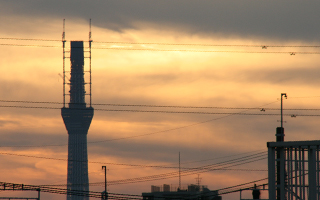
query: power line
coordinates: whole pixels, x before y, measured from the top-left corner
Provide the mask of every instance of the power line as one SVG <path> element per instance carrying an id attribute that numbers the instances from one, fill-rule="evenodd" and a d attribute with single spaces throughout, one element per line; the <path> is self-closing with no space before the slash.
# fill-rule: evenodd
<path id="1" fill-rule="evenodd" d="M 267 178 L 263 178 L 258 180 L 248 182 L 241 184 L 240 184 L 233 186 L 228 187 L 220 189 L 218 189 L 219 193 L 219 195 L 227 194 L 235 192 L 241 190 L 239 189 L 244 189 L 244 188 L 240 186 L 243 186 L 248 185 L 254 183 L 266 180 L 268 180 L 268 176 Z"/>
<path id="2" fill-rule="evenodd" d="M 228 170 L 229 167 L 241 165 L 254 162 L 261 160 L 266 158 L 255 159 L 261 157 L 261 156 L 262 155 L 258 156 L 254 154 L 253 155 L 240 158 L 214 164 L 209 168 L 207 167 L 211 165 L 209 165 L 202 167 L 194 168 L 190 168 L 192 169 L 182 171 L 182 175 L 185 176 L 211 171 L 220 170 Z M 143 177 L 140 177 L 127 179 L 111 181 L 108 182 L 108 185 L 114 185 L 123 184 L 136 183 L 149 181 L 166 179 L 171 178 L 178 177 L 177 172 L 171 172 L 169 173 L 161 174 Z M 229 169 L 229 170 L 250 171 L 268 171 L 266 170 L 260 170 L 240 169 Z M 90 183 L 89 185 L 94 186 L 92 185 L 97 186 L 105 184 L 103 182 L 99 182 L 97 183 Z M 56 187 L 67 186 L 67 184 L 61 184 L 59 185 L 41 185 L 44 186 L 54 186 Z M 245 161 L 247 162 L 242 162 Z M 234 165 L 229 165 L 232 164 Z M 212 168 L 215 167 L 217 168 Z"/>
<path id="3" fill-rule="evenodd" d="M 250 154 L 254 152 L 260 152 L 265 150 L 257 150 L 255 151 L 246 152 L 242 153 L 236 154 L 226 156 L 222 156 L 208 159 L 192 161 L 181 162 L 181 164 L 185 164 L 196 163 L 205 162 L 215 160 L 223 159 L 223 158 L 225 159 L 226 158 L 238 156 L 247 154 L 251 153 Z M 173 164 L 159 165 L 162 166 L 169 166 L 176 165 L 176 163 L 171 163 Z M 181 167 L 183 169 L 192 169 L 189 167 Z M 130 168 L 121 168 L 124 169 L 132 169 L 132 167 Z M 172 168 L 176 168 L 178 169 L 179 167 L 174 167 Z M 229 169 L 232 170 L 238 170 L 236 169 Z M 257 170 L 252 170 L 255 171 Z M 264 171 L 263 169 L 262 171 Z"/>
<path id="4" fill-rule="evenodd" d="M 174 52 L 178 52 L 213 53 L 243 53 L 252 54 L 252 53 L 256 54 L 260 53 L 267 54 L 288 54 L 292 55 L 299 54 L 320 54 L 320 52 L 306 52 L 292 51 L 288 52 L 280 51 L 228 51 L 206 50 L 184 49 L 166 49 L 144 48 L 128 48 L 102 47 L 92 47 L 92 49 L 118 50 L 124 50 L 147 51 L 151 51 Z M 303 45 L 299 46 L 271 45 L 221 45 L 199 44 L 190 44 L 156 43 L 137 43 L 115 42 L 98 42 L 96 43 L 121 44 L 138 44 L 143 45 L 148 44 L 167 45 L 190 46 L 200 46 L 223 47 L 262 47 L 262 49 L 266 49 L 268 47 L 301 47 L 316 48 L 320 47 L 320 46 L 313 46 Z M 62 46 L 38 45 L 16 44 L 1 43 L 0 46 L 7 46 L 30 47 L 48 47 L 57 48 Z M 59 40 L 36 39 L 14 38 L 0 38 L 0 39 L 7 40 L 33 41 L 58 42 Z"/>
<path id="5" fill-rule="evenodd" d="M 53 42 L 61 42 L 61 40 L 44 39 L 41 39 L 37 38 L 39 39 L 33 38 L 19 38 L 5 37 L 1 37 L 0 40 L 20 40 L 24 41 L 22 40 L 27 41 L 38 41 Z"/>
<path id="6" fill-rule="evenodd" d="M 141 167 L 139 168 L 157 168 L 174 169 L 178 169 L 178 167 L 172 167 L 164 165 L 150 165 L 132 164 L 120 163 L 100 162 L 88 161 L 74 160 L 70 160 L 74 162 L 79 162 L 84 163 L 82 162 L 97 164 L 113 165 L 120 166 Z M 18 154 L 5 152 L 0 152 L 1 155 L 5 155 L 14 156 L 24 157 L 40 159 L 54 160 L 61 161 L 68 161 L 68 159 L 55 158 L 42 156 L 34 156 L 22 154 Z M 199 161 L 197 161 L 187 162 L 183 163 L 183 164 L 188 163 L 202 162 L 203 160 Z M 189 170 L 195 168 L 183 168 Z M 213 159 L 207 159 L 210 160 L 215 160 Z M 229 157 L 231 156 L 227 156 L 225 157 Z M 241 155 L 240 153 L 239 155 Z"/>
<path id="7" fill-rule="evenodd" d="M 218 163 L 194 168 L 187 170 L 182 170 L 181 172 L 181 176 L 187 176 L 202 173 L 219 170 L 223 170 L 232 167 L 246 164 L 266 159 L 267 158 L 264 153 L 259 155 L 255 154 L 252 154 L 254 155 L 247 156 Z M 177 171 L 168 173 L 154 175 L 142 177 L 126 179 L 113 181 L 109 181 L 109 184 L 112 185 L 125 184 L 142 182 L 158 180 L 166 179 L 171 178 L 175 178 L 179 176 Z"/>
<path id="8" fill-rule="evenodd" d="M 281 114 L 277 113 L 253 113 L 233 112 L 204 112 L 196 111 L 198 112 L 188 111 L 182 111 L 154 110 L 126 110 L 104 109 L 100 109 L 98 108 L 94 110 L 96 111 L 115 112 L 122 112 L 143 113 L 156 113 L 177 114 L 196 114 L 217 115 L 235 115 L 256 116 L 278 116 Z M 16 106 L 4 105 L 0 105 L 0 107 L 7 108 L 16 108 L 37 109 L 52 109 L 57 110 L 62 108 L 53 107 L 41 106 L 20 106 L 14 105 Z M 293 116 L 314 117 L 319 117 L 320 115 L 320 114 L 300 114 L 292 113 L 290 114 L 283 114 L 283 116 Z M 81 108 L 72 108 L 74 109 L 81 110 Z M 303 110 L 309 110 L 307 109 L 300 109 Z M 298 109 L 294 109 L 292 110 L 296 110 Z M 313 109 L 311 110 L 315 110 L 317 109 Z"/>
<path id="9" fill-rule="evenodd" d="M 47 192 L 45 193 L 62 194 L 66 195 L 83 196 L 97 198 L 102 198 L 102 193 L 100 192 L 88 191 L 76 190 L 72 190 L 60 188 L 48 187 L 49 186 L 34 185 L 18 184 L 12 183 L 0 182 L 1 190 L 5 191 L 6 190 L 15 190 L 19 191 L 19 190 L 23 191 L 25 190 L 30 191 Z M 142 196 L 140 195 L 127 194 L 111 193 L 108 192 L 108 199 L 116 199 L 120 200 L 133 199 L 140 199 L 142 200 Z"/>
<path id="10" fill-rule="evenodd" d="M 135 167 L 148 168 L 164 168 L 171 169 L 175 169 L 178 167 L 163 166 L 151 165 L 147 165 L 129 164 L 122 163 L 98 162 L 91 161 L 73 160 L 69 160 L 69 161 L 76 162 L 84 163 L 101 164 L 108 165 L 125 166 Z M 56 158 L 41 156 L 34 156 L 22 154 L 9 153 L 5 152 L 0 152 L 0 155 L 4 155 L 15 156 L 32 158 L 41 159 L 53 160 L 60 161 L 68 161 L 68 160 L 69 159 Z"/>
<path id="11" fill-rule="evenodd" d="M 184 49 L 160 49 L 140 48 L 119 48 L 109 47 L 111 48 L 106 47 L 96 48 L 98 47 L 93 47 L 90 49 L 107 50 L 117 50 L 136 51 L 140 51 L 161 52 L 183 52 L 204 53 L 231 53 L 252 54 L 287 54 L 291 55 L 302 54 L 316 55 L 320 54 L 320 52 L 309 52 L 289 51 L 288 52 L 282 51 L 270 51 L 266 52 L 260 51 L 226 51 L 208 50 L 204 50 Z M 28 47 L 43 47 L 48 48 L 46 47 L 53 48 L 60 48 L 61 46 L 38 45 L 32 45 L 12 44 L 5 44 L 1 43 L 0 46 L 7 46 Z"/>
<path id="12" fill-rule="evenodd" d="M 238 45 L 232 44 L 207 44 L 183 43 L 155 43 L 131 42 L 122 42 L 108 41 L 104 42 L 98 41 L 94 41 L 94 43 L 113 44 L 121 44 L 140 45 L 159 45 L 178 46 L 200 46 L 219 47 L 258 47 L 266 49 L 266 48 L 270 47 L 291 48 L 319 48 L 320 46 L 318 45 L 254 45 L 242 44 Z"/>
<path id="13" fill-rule="evenodd" d="M 84 196 L 96 198 L 102 198 L 102 193 L 100 192 L 89 191 L 69 190 L 61 188 L 57 188 L 48 186 L 40 185 L 32 185 L 20 184 L 12 183 L 0 182 L 0 186 L 1 185 L 3 189 L 0 190 L 18 190 L 25 191 L 23 190 L 34 191 L 39 191 L 48 193 L 59 194 L 69 195 Z M 240 187 L 243 186 L 248 185 L 254 183 L 260 182 L 264 180 L 267 180 L 269 178 L 265 178 L 261 179 L 245 183 L 229 187 L 218 190 L 219 191 L 219 195 L 222 195 L 235 192 L 246 189 L 250 189 L 253 187 Z M 111 199 L 125 200 L 126 199 L 142 199 L 142 196 L 140 195 L 127 194 L 113 193 L 108 192 L 108 198 Z M 203 194 L 210 193 L 212 191 L 208 191 L 208 192 L 201 193 Z M 257 186 L 262 186 L 267 184 L 261 184 Z M 193 195 L 188 196 L 192 198 Z"/>
<path id="14" fill-rule="evenodd" d="M 295 98 L 319 98 L 320 96 L 303 96 L 299 97 L 287 97 L 288 99 Z"/>
<path id="15" fill-rule="evenodd" d="M 104 50 L 102 49 L 109 50 L 118 50 L 137 51 L 148 51 L 171 52 L 185 52 L 204 53 L 234 53 L 253 54 L 288 54 L 292 55 L 299 54 L 320 54 L 320 52 L 305 52 L 291 51 L 287 52 L 283 51 L 264 51 L 266 52 L 260 51 L 228 51 L 208 50 L 204 50 L 184 49 L 161 49 L 141 48 L 126 48 L 103 47 L 99 48 L 92 48 L 95 49 L 99 49 Z"/>
<path id="16" fill-rule="evenodd" d="M 147 182 L 151 181 L 168 179 L 172 178 L 176 178 L 180 175 L 173 173 L 171 174 L 163 174 L 152 176 L 147 177 L 143 177 L 127 179 L 113 181 L 109 181 L 108 185 L 130 184 L 134 183 Z M 182 172 L 181 176 L 188 176 L 196 174 L 208 172 L 212 171 L 223 170 L 227 170 L 223 168 L 215 168 L 217 169 L 212 168 L 211 169 L 203 170 L 202 171 L 198 170 L 193 172 L 187 172 L 189 173 Z M 236 164 L 239 165 L 255 162 L 257 161 L 266 159 L 266 157 L 264 158 L 258 159 L 250 161 L 244 163 Z M 101 183 L 96 183 L 91 185 L 100 185 L 104 183 L 102 181 Z M 231 167 L 233 166 L 228 166 Z"/>
<path id="17" fill-rule="evenodd" d="M 257 108 L 239 107 L 224 107 L 200 106 L 185 106 L 167 105 L 155 105 L 137 104 L 93 104 L 91 105 L 104 106 L 111 106 L 118 107 L 116 106 L 123 107 L 149 107 L 166 108 L 178 108 L 203 109 L 234 109 L 239 110 L 243 109 L 247 110 L 252 109 L 260 109 L 262 108 Z M 275 108 L 271 108 L 272 110 Z M 275 110 L 279 110 L 281 109 L 277 109 Z M 1 103 L 1 99 L 0 101 Z"/>
<path id="18" fill-rule="evenodd" d="M 193 109 L 216 109 L 243 110 L 259 110 L 263 108 L 263 107 L 253 107 L 255 108 L 249 107 L 231 107 L 205 106 L 184 106 L 166 105 L 155 105 L 137 104 L 93 104 L 91 105 L 104 106 L 123 107 L 146 107 L 165 108 L 174 108 Z M 283 110 L 313 110 L 315 111 L 320 110 L 320 108 L 284 108 Z M 280 108 L 264 108 L 266 110 L 281 110 Z M 294 98 L 309 98 L 307 97 L 291 97 Z M 1 99 L 0 101 L 1 103 Z"/>
<path id="19" fill-rule="evenodd" d="M 254 162 L 266 159 L 266 152 L 264 151 L 265 152 L 261 152 L 238 158 L 225 161 L 203 166 L 182 170 L 181 173 L 182 176 L 186 176 L 213 171 L 220 170 L 229 170 L 227 169 L 234 170 L 229 168 L 233 167 L 238 166 Z M 136 183 L 150 181 L 166 179 L 178 177 L 178 171 L 174 171 L 174 172 L 152 175 L 143 177 L 139 177 L 126 179 L 110 181 L 108 181 L 108 185 L 116 185 L 123 184 Z M 105 183 L 103 182 L 100 182 L 96 183 L 90 183 L 90 185 L 101 185 Z M 244 170 L 239 169 L 239 171 L 252 171 L 249 169 L 242 169 Z M 52 186 L 67 186 L 64 184 L 60 185 L 49 185 Z"/>
<path id="20" fill-rule="evenodd" d="M 226 115 L 219 117 L 203 121 L 187 125 L 173 128 L 169 129 L 165 129 L 165 130 L 148 133 L 136 135 L 124 137 L 122 137 L 111 139 L 95 141 L 87 142 L 88 144 L 91 143 L 100 143 L 107 142 L 116 141 L 133 138 L 148 136 L 160 133 L 163 133 L 171 131 L 178 130 L 190 127 L 199 125 L 218 120 L 232 116 L 234 115 L 232 114 L 228 114 L 230 115 Z M 61 145 L 43 145 L 34 146 L 32 147 L 37 147 L 54 146 L 65 146 L 68 144 L 65 144 Z M 260 106 L 258 107 L 262 107 L 278 102 L 278 100 Z M 248 110 L 243 110 L 245 111 L 241 111 L 240 113 L 246 112 Z M 17 147 L 25 147 L 23 146 L 14 146 Z"/>
<path id="21" fill-rule="evenodd" d="M 51 48 L 61 48 L 61 46 L 44 45 L 31 45 L 17 44 L 5 44 L 1 43 L 0 46 L 10 46 L 25 47 L 43 47 L 48 48 L 46 47 Z"/>
<path id="22" fill-rule="evenodd" d="M 58 104 L 62 105 L 64 103 L 59 102 L 55 102 L 41 101 L 27 101 L 11 100 L 0 100 L 0 102 L 13 103 L 24 103 L 39 104 Z"/>
<path id="23" fill-rule="evenodd" d="M 213 44 L 193 43 L 172 43 L 142 42 L 132 42 L 112 41 L 92 41 L 92 43 L 109 44 L 120 44 L 141 45 L 155 45 L 176 46 L 199 46 L 220 47 L 258 47 L 263 48 L 265 49 L 270 47 L 277 48 L 320 48 L 320 45 L 260 45 L 240 44 Z M 54 42 L 61 42 L 61 40 L 46 39 L 28 38 L 18 38 L 2 37 L 0 40 L 12 40 L 33 41 Z M 69 40 L 65 40 L 66 42 L 70 42 Z"/>
<path id="24" fill-rule="evenodd" d="M 102 106 L 123 107 L 139 107 L 160 108 L 167 108 L 188 109 L 216 109 L 237 110 L 259 110 L 263 108 L 265 110 L 275 110 L 277 111 L 281 109 L 279 108 L 264 108 L 263 106 L 257 107 L 234 107 L 204 106 L 190 106 L 170 105 L 158 105 L 138 104 L 123 104 L 103 103 L 94 103 L 91 105 L 96 106 Z M 29 101 L 9 100 L 1 100 L 0 98 L 0 102 L 7 103 L 18 103 L 39 104 L 53 104 L 62 105 L 64 104 L 60 102 L 38 101 Z M 290 110 L 295 111 L 293 110 L 302 111 L 319 111 L 320 109 L 320 108 L 285 108 L 282 110 Z M 320 96 L 315 96 L 313 97 L 289 97 L 292 98 L 319 98 Z M 61 109 L 59 108 L 51 107 L 55 109 Z"/>
<path id="25" fill-rule="evenodd" d="M 204 162 L 214 160 L 225 158 L 237 156 L 242 155 L 249 154 L 250 152 L 250 154 L 254 152 L 260 152 L 265 150 L 263 149 L 262 151 L 261 149 L 259 150 L 246 152 L 232 155 L 224 156 L 217 157 L 215 158 L 200 160 L 195 161 L 181 162 L 181 164 L 187 164 L 199 162 Z"/>

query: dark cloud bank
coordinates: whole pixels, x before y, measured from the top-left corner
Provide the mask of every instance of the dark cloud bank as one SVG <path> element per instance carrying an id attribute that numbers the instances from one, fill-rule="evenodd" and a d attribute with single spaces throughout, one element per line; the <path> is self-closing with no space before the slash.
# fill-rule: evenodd
<path id="1" fill-rule="evenodd" d="M 43 0 L 34 0 L 30 1 L 4 1 L 0 2 L 0 10 L 3 15 L 8 15 L 31 16 L 38 18 L 47 17 L 73 19 L 87 19 L 92 18 L 95 26 L 121 31 L 128 28 L 136 28 L 136 22 L 146 22 L 160 27 L 165 26 L 170 26 L 175 28 L 179 28 L 192 34 L 201 34 L 206 35 L 217 34 L 250 38 L 256 38 L 282 40 L 294 40 L 310 42 L 319 42 L 318 34 L 320 30 L 318 24 L 320 2 L 315 0 L 306 1 L 294 0 L 284 0 L 280 1 L 272 0 L 268 1 L 238 0 L 215 0 L 211 1 L 205 0 L 198 1 L 190 0 L 164 0 L 160 1 L 152 0 L 135 0 L 131 1 L 123 0 L 97 0 L 93 1 L 79 0 L 70 0 L 66 1 L 60 0 L 55 1 Z"/>

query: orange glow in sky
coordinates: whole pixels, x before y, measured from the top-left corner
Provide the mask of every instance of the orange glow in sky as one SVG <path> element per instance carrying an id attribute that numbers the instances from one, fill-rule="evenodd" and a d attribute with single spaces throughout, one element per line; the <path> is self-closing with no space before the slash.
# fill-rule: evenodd
<path id="1" fill-rule="evenodd" d="M 318 48 L 295 47 L 305 45 L 314 45 L 314 43 L 296 40 L 282 40 L 278 38 L 246 37 L 237 34 L 225 36 L 221 33 L 212 34 L 190 33 L 186 27 L 163 23 L 155 24 L 144 21 L 133 22 L 134 27 L 124 28 L 120 31 L 96 25 L 93 18 L 92 25 L 92 101 L 95 113 L 88 135 L 89 172 L 90 191 L 103 191 L 104 174 L 100 166 L 107 165 L 108 170 L 109 192 L 129 194 L 139 194 L 150 191 L 150 186 L 163 184 L 178 185 L 178 177 L 127 184 L 115 184 L 117 180 L 142 177 L 172 172 L 177 172 L 179 151 L 183 168 L 198 167 L 233 159 L 263 151 L 267 151 L 266 142 L 275 140 L 275 132 L 280 116 L 267 114 L 279 114 L 280 102 L 280 94 L 286 92 L 289 98 L 284 101 L 284 108 L 308 108 L 319 109 L 319 99 L 318 78 L 320 57 L 316 54 L 299 54 L 299 52 L 318 52 Z M 55 104 L 47 102 L 62 102 L 62 47 L 61 38 L 63 18 L 35 18 L 25 19 L 21 16 L 8 16 L 6 22 L 0 23 L 5 30 L 0 30 L 0 128 L 1 132 L 0 151 L 0 173 L 2 182 L 20 183 L 38 185 L 65 185 L 67 176 L 67 134 L 60 113 L 61 104 Z M 231 170 L 217 170 L 196 173 L 182 177 L 182 184 L 196 184 L 196 177 L 200 174 L 202 184 L 213 190 L 235 185 L 267 177 L 267 169 L 267 158 L 253 163 L 230 167 Z M 287 110 L 284 114 L 297 114 L 295 119 L 285 115 L 285 140 L 318 140 L 318 116 L 310 117 L 300 115 L 319 115 L 319 110 L 307 111 Z M 88 21 L 77 19 L 66 19 L 66 40 L 88 40 L 89 25 Z M 3 38 L 38 39 L 58 40 L 52 41 L 18 40 Z M 59 195 L 44 194 L 47 199 L 62 199 Z M 150 107 L 134 105 L 184 106 L 179 108 L 175 107 Z M 279 45 L 283 47 L 270 47 L 262 50 L 261 45 Z M 222 198 L 238 199 L 238 194 L 233 194 Z M 145 166 L 171 166 L 176 168 L 144 167 Z M 1 196 L 12 195 L 8 192 L 0 192 Z M 88 68 L 88 58 L 84 61 Z M 24 103 L 15 101 L 31 101 Z M 267 111 L 261 112 L 261 107 Z M 296 55 L 289 54 L 296 51 Z"/>

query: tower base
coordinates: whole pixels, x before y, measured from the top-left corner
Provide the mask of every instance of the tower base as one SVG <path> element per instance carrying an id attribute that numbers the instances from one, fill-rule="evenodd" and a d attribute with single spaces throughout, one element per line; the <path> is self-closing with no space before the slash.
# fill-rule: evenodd
<path id="1" fill-rule="evenodd" d="M 88 170 L 87 142 L 87 133 L 91 123 L 93 116 L 94 112 L 93 108 L 82 108 L 61 108 L 61 114 L 68 132 L 68 164 L 67 189 L 70 191 L 67 196 L 67 200 L 89 200 L 88 193 L 89 189 Z"/>

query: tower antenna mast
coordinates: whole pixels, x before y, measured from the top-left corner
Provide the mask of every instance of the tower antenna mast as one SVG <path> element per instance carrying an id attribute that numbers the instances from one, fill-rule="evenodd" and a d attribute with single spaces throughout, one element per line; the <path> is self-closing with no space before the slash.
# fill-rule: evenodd
<path id="1" fill-rule="evenodd" d="M 91 67 L 91 53 L 92 41 L 91 24 L 91 20 L 90 18 L 89 31 L 89 66 L 90 70 L 89 68 L 90 80 L 90 100 L 89 104 L 90 102 L 90 107 L 92 107 L 92 82 Z"/>
<path id="2" fill-rule="evenodd" d="M 65 19 L 63 19 L 63 31 L 62 36 L 63 52 L 63 107 L 65 107 L 65 57 L 66 59 L 65 52 L 65 41 L 66 43 L 65 36 Z"/>

